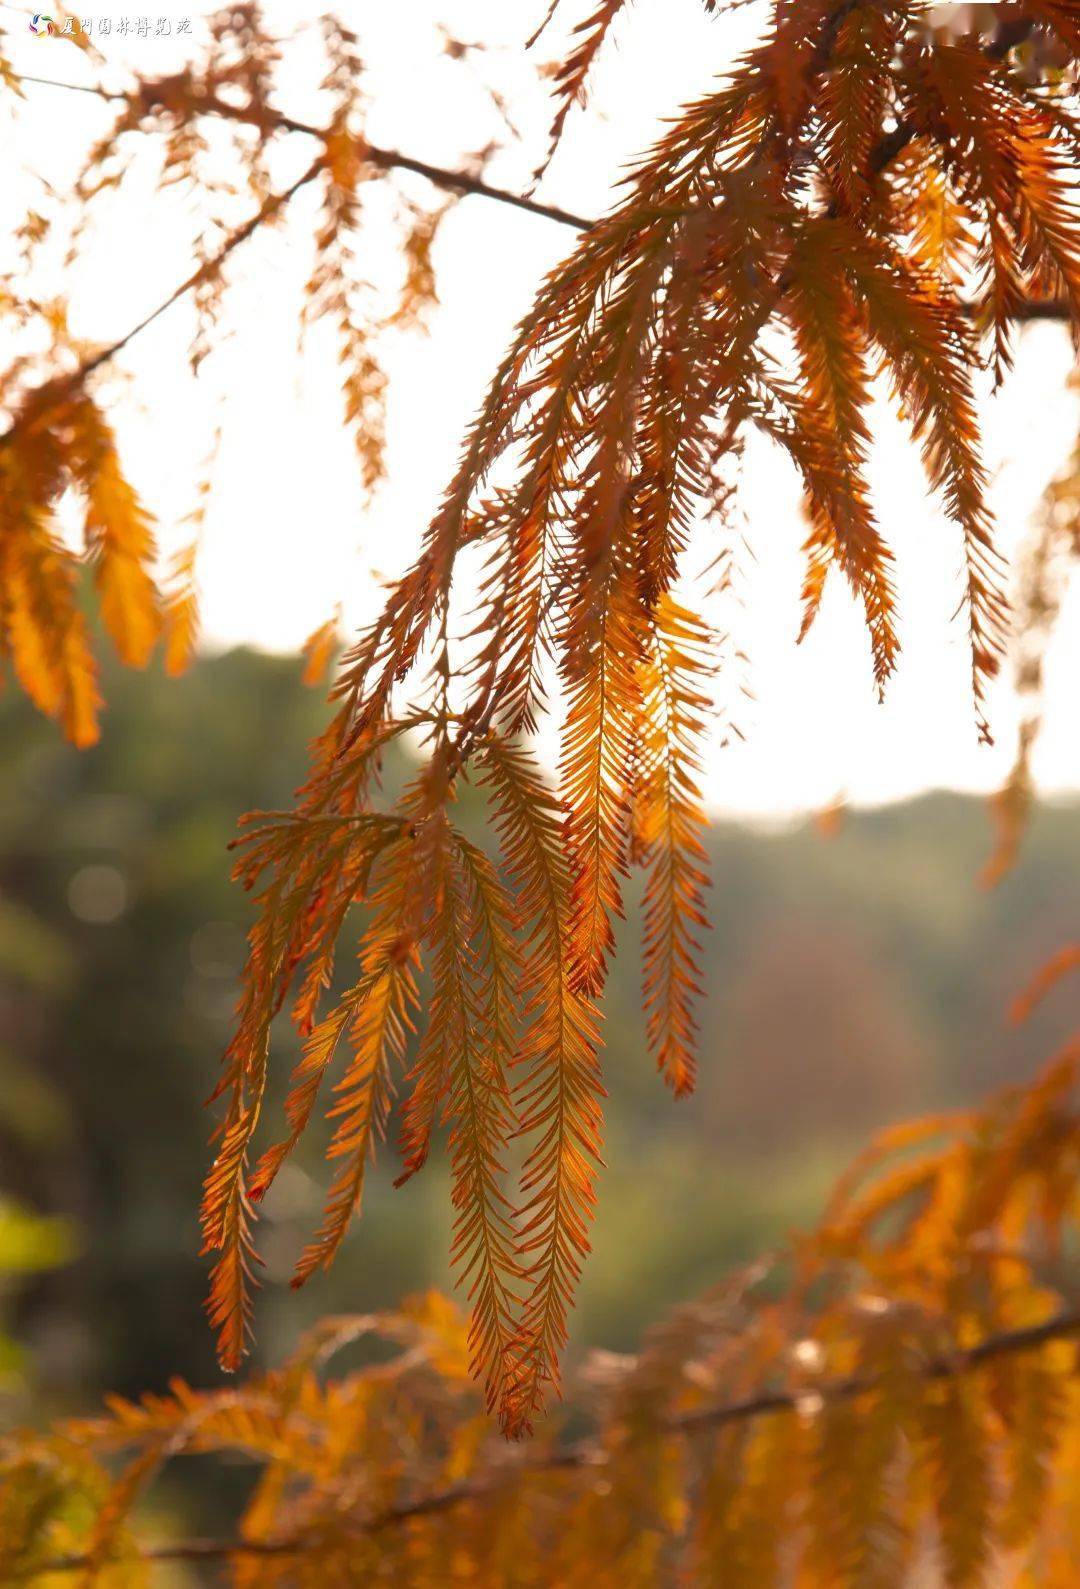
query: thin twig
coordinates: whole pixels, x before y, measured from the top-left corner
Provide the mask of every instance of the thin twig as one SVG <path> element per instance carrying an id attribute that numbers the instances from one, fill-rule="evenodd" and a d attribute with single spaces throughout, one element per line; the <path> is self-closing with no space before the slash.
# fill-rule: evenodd
<path id="1" fill-rule="evenodd" d="M 491 184 L 470 172 L 445 167 L 421 160 L 398 150 L 364 142 L 364 158 L 383 169 L 403 169 L 422 176 L 438 186 L 500 203 L 577 230 L 588 230 L 596 221 L 576 213 Z M 197 112 L 274 130 L 305 134 L 325 142 L 327 131 L 281 112 L 256 112 L 215 99 L 198 105 Z M 109 102 L 129 102 L 129 96 L 88 85 L 79 85 L 27 74 L 20 74 L 19 82 L 85 93 Z M 147 100 L 146 109 L 153 110 L 155 101 Z"/>
<path id="2" fill-rule="evenodd" d="M 607 1452 L 590 1439 L 489 1475 L 478 1482 L 463 1482 L 395 1505 L 357 1522 L 351 1532 L 358 1538 L 367 1537 L 418 1518 L 442 1513 L 469 1502 L 482 1500 L 518 1477 L 602 1467 L 608 1462 Z M 843 1403 L 872 1392 L 879 1381 L 873 1376 L 849 1376 L 796 1389 L 780 1390 L 672 1415 L 661 1426 L 676 1435 L 691 1435 L 751 1419 L 801 1410 L 812 1396 L 818 1405 Z M 1080 1308 L 1060 1313 L 1040 1324 L 994 1333 L 976 1345 L 929 1358 L 920 1366 L 919 1377 L 928 1382 L 957 1377 L 999 1357 L 1035 1350 L 1047 1343 L 1080 1335 Z M 220 1560 L 236 1556 L 275 1557 L 303 1554 L 315 1541 L 303 1533 L 276 1539 L 195 1539 L 145 1549 L 137 1558 L 145 1562 Z M 34 1569 L 35 1574 L 76 1572 L 91 1564 L 86 1554 L 52 1558 Z"/>
<path id="3" fill-rule="evenodd" d="M 873 1390 L 878 1382 L 875 1376 L 855 1375 L 794 1391 L 777 1391 L 712 1408 L 703 1408 L 675 1416 L 668 1426 L 681 1432 L 718 1427 L 762 1415 L 799 1409 L 809 1397 L 820 1397 L 823 1403 L 834 1404 L 852 1400 Z M 1023 1327 L 991 1335 L 975 1346 L 927 1359 L 920 1367 L 919 1377 L 929 1382 L 956 1377 L 1000 1356 L 1036 1349 L 1050 1341 L 1080 1334 L 1080 1309 L 1056 1315 L 1038 1325 Z"/>
<path id="4" fill-rule="evenodd" d="M 217 271 L 229 256 L 263 224 L 286 205 L 297 192 L 317 177 L 324 164 L 320 155 L 282 192 L 270 196 L 248 220 L 230 234 L 214 254 L 202 263 L 157 306 L 118 338 L 78 364 L 75 369 L 44 384 L 29 395 L 22 412 L 0 437 L 0 448 L 10 443 L 30 422 L 56 403 L 64 400 L 99 368 L 109 361 L 183 296 Z"/>

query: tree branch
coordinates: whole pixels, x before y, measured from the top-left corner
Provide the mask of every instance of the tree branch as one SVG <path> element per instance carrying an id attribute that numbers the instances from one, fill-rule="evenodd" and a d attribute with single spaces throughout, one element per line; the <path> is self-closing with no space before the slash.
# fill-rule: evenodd
<path id="1" fill-rule="evenodd" d="M 47 383 L 30 397 L 30 412 L 40 413 L 43 406 L 66 397 L 224 261 L 235 248 L 318 174 L 322 162 L 317 159 L 295 183 L 265 204 L 255 216 L 228 239 L 216 255 L 179 284 L 161 304 L 120 337 L 54 383 Z M 445 189 L 482 197 L 581 231 L 591 230 L 599 221 L 495 186 L 470 173 L 434 165 L 389 148 L 367 144 L 364 158 L 384 169 L 403 169 L 419 175 Z M 879 142 L 870 159 L 873 170 L 879 173 L 914 139 L 918 129 L 905 121 Z M 1002 23 L 985 50 L 990 59 L 1000 60 L 1032 31 L 1034 22 L 1021 18 Z M 1062 299 L 1032 300 L 1017 307 L 1013 317 L 1021 321 L 1070 319 L 1070 305 Z M 30 74 L 20 74 L 20 82 L 90 95 L 106 101 L 130 103 L 130 96 L 93 86 L 74 84 Z M 199 112 L 266 128 L 267 117 L 215 98 L 201 107 Z M 276 111 L 269 122 L 270 129 L 302 134 L 326 141 L 326 130 Z M 25 417 L 16 420 L 0 437 L 0 449 L 11 442 L 27 422 Z M 166 101 L 153 95 L 153 83 L 145 86 L 147 111 Z M 979 304 L 967 301 L 959 306 L 968 315 L 979 313 Z"/>
<path id="2" fill-rule="evenodd" d="M 0 449 L 10 444 L 32 418 L 55 402 L 64 400 L 98 369 L 110 360 L 169 308 L 220 267 L 227 257 L 267 220 L 283 208 L 295 193 L 317 176 L 323 165 L 321 155 L 283 192 L 268 199 L 250 220 L 229 236 L 219 250 L 173 290 L 166 299 L 119 338 L 99 350 L 66 375 L 45 383 L 29 396 L 27 411 L 15 420 L 0 437 Z M 440 167 L 391 149 L 365 143 L 364 158 L 383 169 L 403 169 L 422 176 L 434 184 L 450 190 L 486 198 L 579 230 L 588 230 L 596 222 L 572 212 L 494 186 L 468 172 Z M 19 82 L 89 94 L 104 101 L 129 103 L 128 96 L 92 86 L 73 84 L 22 73 Z M 264 119 L 217 99 L 200 108 L 200 112 L 259 126 L 265 125 Z M 313 136 L 324 143 L 327 136 L 325 130 L 276 112 L 272 125 L 276 129 Z M 151 99 L 147 103 L 148 110 L 157 102 Z"/>
<path id="3" fill-rule="evenodd" d="M 357 1522 L 352 1532 L 357 1538 L 368 1537 L 420 1517 L 441 1513 L 466 1503 L 483 1499 L 520 1476 L 603 1467 L 609 1459 L 605 1450 L 589 1439 L 514 1467 L 509 1466 L 478 1481 L 466 1481 L 395 1505 Z M 850 1401 L 875 1390 L 877 1377 L 853 1375 L 795 1389 L 778 1390 L 718 1405 L 675 1414 L 662 1422 L 662 1427 L 675 1434 L 691 1436 L 755 1418 L 797 1411 L 812 1397 L 830 1405 Z M 997 1358 L 1034 1350 L 1050 1342 L 1080 1335 L 1079 1308 L 1059 1313 L 1040 1324 L 994 1333 L 974 1346 L 929 1358 L 921 1366 L 919 1377 L 928 1383 L 964 1375 Z M 206 1538 L 147 1548 L 137 1558 L 145 1562 L 221 1560 L 236 1556 L 277 1557 L 303 1554 L 316 1540 L 302 1533 L 276 1539 L 256 1540 Z M 88 1555 L 69 1555 L 51 1559 L 32 1569 L 33 1574 L 76 1572 L 91 1564 Z"/>
<path id="4" fill-rule="evenodd" d="M 469 172 L 435 165 L 390 148 L 364 143 L 365 159 L 384 169 L 403 169 L 422 176 L 437 186 L 500 203 L 574 229 L 588 230 L 596 221 L 576 213 L 491 184 Z M 271 130 L 304 134 L 326 141 L 326 130 L 279 112 L 260 115 L 216 98 L 198 106 L 198 112 Z M 21 73 L 19 82 L 88 94 L 109 102 L 130 102 L 129 96 L 86 85 L 79 85 Z M 150 97 L 145 101 L 148 110 L 163 102 Z"/>
<path id="5" fill-rule="evenodd" d="M 31 421 L 57 402 L 63 401 L 99 368 L 109 361 L 178 300 L 218 270 L 229 256 L 261 226 L 284 207 L 299 190 L 316 178 L 323 167 L 322 156 L 314 160 L 298 178 L 280 193 L 271 195 L 249 219 L 230 234 L 216 252 L 199 266 L 150 312 L 118 338 L 78 364 L 74 370 L 46 382 L 31 393 L 22 412 L 0 437 L 0 448 L 9 444 Z"/>

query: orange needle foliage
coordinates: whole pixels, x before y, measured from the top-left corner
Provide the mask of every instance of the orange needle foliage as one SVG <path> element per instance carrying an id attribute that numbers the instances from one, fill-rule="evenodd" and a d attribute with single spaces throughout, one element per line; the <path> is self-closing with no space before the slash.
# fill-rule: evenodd
<path id="1" fill-rule="evenodd" d="M 772 1589 L 795 1582 L 817 1589 L 930 1582 L 966 1589 L 993 1584 L 1072 1589 L 1080 1537 L 1075 1498 L 1080 1478 L 1080 1397 L 1075 1370 L 1080 1313 L 1054 1283 L 1080 1187 L 1080 1120 L 1075 1042 L 1025 1090 L 1010 1089 L 978 1110 L 906 1123 L 883 1132 L 839 1182 L 818 1228 L 662 1321 L 632 1357 L 598 1354 L 583 1371 L 574 1444 L 550 1421 L 524 1454 L 498 1438 L 470 1373 L 476 1334 L 449 1302 L 435 1295 L 407 1301 L 395 1315 L 322 1320 L 281 1368 L 228 1390 L 195 1391 L 182 1382 L 136 1403 L 114 1398 L 106 1414 L 0 1440 L 0 1578 L 6 1585 L 77 1573 L 85 1585 L 148 1584 L 155 1562 L 225 1563 L 234 1589 L 365 1584 L 441 1589 L 449 1582 L 509 1589 L 598 1584 L 640 1589 L 685 1585 Z M 132 1512 L 163 1466 L 186 1453 L 245 1460 L 257 1473 L 235 1535 L 143 1546 Z M 330 1358 L 370 1336 L 385 1343 L 374 1362 L 325 1377 Z M 463 1135 L 455 1184 L 479 1172 Z"/>
<path id="2" fill-rule="evenodd" d="M 66 489 L 77 493 L 84 510 L 84 555 L 92 570 L 102 621 L 122 661 L 132 666 L 144 666 L 157 641 L 162 625 L 161 600 L 154 573 L 156 550 L 151 521 L 121 469 L 109 423 L 91 399 L 81 394 L 38 403 L 24 412 L 17 445 L 0 446 L 0 585 L 4 588 L 0 656 L 9 661 L 25 691 L 41 710 L 58 719 L 75 745 L 86 746 L 97 740 L 99 697 L 87 623 L 77 597 L 77 562 L 53 525 L 53 510 Z"/>
<path id="3" fill-rule="evenodd" d="M 644 867 L 644 1022 L 657 1065 L 677 1095 L 692 1088 L 707 883 L 698 780 L 720 646 L 701 615 L 708 581 L 693 571 L 732 552 L 731 481 L 751 430 L 770 438 L 802 478 L 806 504 L 805 631 L 835 568 L 864 611 L 874 680 L 883 690 L 901 655 L 892 562 L 871 489 L 872 399 L 889 390 L 957 533 L 977 726 L 988 737 L 984 696 L 1002 655 L 1008 616 L 989 510 L 975 393 L 981 374 L 1008 367 L 1014 319 L 1046 300 L 1080 324 L 1076 6 L 1063 0 L 1020 0 L 965 28 L 935 29 L 917 0 L 773 0 L 759 41 L 714 90 L 673 118 L 621 187 L 619 200 L 542 284 L 493 380 L 417 559 L 346 655 L 332 693 L 338 711 L 319 741 L 295 810 L 251 819 L 236 872 L 259 900 L 242 998 L 218 1091 L 222 1113 L 202 1210 L 222 1364 L 235 1369 L 250 1339 L 254 1211 L 325 1097 L 335 1169 L 321 1225 L 297 1266 L 297 1284 L 333 1260 L 361 1201 L 368 1164 L 400 1092 L 404 1177 L 419 1171 L 444 1125 L 453 1161 L 454 1259 L 471 1301 L 471 1364 L 508 1435 L 525 1433 L 557 1387 L 570 1310 L 587 1249 L 602 1141 L 601 1000 L 631 868 Z M 254 210 L 238 227 L 211 215 L 187 283 L 196 309 L 193 366 L 211 347 L 230 255 L 258 227 L 280 224 L 291 194 L 310 184 L 320 203 L 302 322 L 328 321 L 338 339 L 344 413 L 367 487 L 381 471 L 384 387 L 377 340 L 421 320 L 434 295 L 431 252 L 439 217 L 400 194 L 404 270 L 391 309 L 372 301 L 359 258 L 369 184 L 400 165 L 455 191 L 501 196 L 475 174 L 440 172 L 368 142 L 360 40 L 329 17 L 322 23 L 327 121 L 300 124 L 272 104 L 279 46 L 250 4 L 212 18 L 207 60 L 127 93 L 79 188 L 85 207 L 124 179 L 133 132 L 161 134 L 165 183 L 198 179 L 205 120 L 237 132 L 238 183 Z M 182 554 L 164 599 L 154 591 L 149 523 L 122 475 L 109 429 L 83 386 L 120 342 L 34 391 L 20 366 L 4 394 L 12 421 L 0 444 L 4 648 L 27 691 L 81 743 L 92 737 L 96 696 L 71 557 L 56 539 L 51 515 L 68 485 L 82 498 L 102 618 L 127 661 L 144 662 L 164 618 L 170 666 L 189 655 L 196 631 L 191 554 Z M 591 0 L 554 75 L 556 143 L 611 31 L 633 8 Z M 258 1143 L 276 1016 L 289 1009 L 304 1042 L 276 1144 Z M 272 193 L 265 168 L 272 139 L 313 139 L 315 156 L 289 189 Z M 409 734 L 423 747 L 419 774 L 397 800 L 379 784 L 385 750 Z M 555 699 L 562 710 L 558 786 L 544 782 L 529 741 Z M 492 854 L 456 822 L 455 793 L 469 779 L 490 806 Z M 332 991 L 338 945 L 356 906 L 362 920 L 352 985 Z M 312 673 L 328 648 L 329 630 L 312 640 Z"/>
<path id="4" fill-rule="evenodd" d="M 508 1434 L 527 1430 L 557 1380 L 570 1303 L 585 1254 L 601 1144 L 600 1001 L 630 866 L 645 865 L 645 1021 L 656 1061 L 677 1093 L 691 1088 L 706 880 L 695 769 L 708 723 L 714 644 L 685 585 L 691 543 L 725 545 L 725 499 L 712 485 L 755 426 L 787 452 L 805 483 L 809 522 L 806 623 L 835 565 L 865 608 L 875 679 L 884 688 L 900 648 L 889 551 L 876 520 L 868 474 L 871 392 L 889 382 L 964 546 L 964 588 L 977 712 L 1001 657 L 1006 612 L 986 496 L 974 387 L 987 355 L 1004 366 L 1017 302 L 1035 292 L 1080 304 L 1080 217 L 1075 188 L 1078 128 L 1072 96 L 1020 71 L 1015 47 L 1038 38 L 1071 59 L 1072 29 L 1055 6 L 1019 6 L 991 36 L 935 36 L 913 4 L 776 4 L 770 31 L 715 92 L 677 117 L 625 185 L 620 203 L 546 280 L 494 380 L 418 560 L 390 592 L 383 614 L 348 653 L 334 691 L 340 710 L 319 746 L 295 815 L 258 830 L 239 873 L 262 890 L 240 1029 L 221 1084 L 230 1104 L 206 1199 L 207 1247 L 220 1252 L 212 1300 L 226 1364 L 236 1366 L 246 1332 L 250 1148 L 265 1082 L 270 1019 L 301 977 L 297 1016 L 305 1029 L 348 906 L 370 894 L 381 922 L 360 948 L 364 977 L 349 995 L 363 1012 L 399 978 L 426 964 L 434 986 L 425 1029 L 407 1075 L 401 1075 L 404 1004 L 389 1030 L 339 1023 L 366 1122 L 350 1151 L 373 1147 L 394 1067 L 405 1084 L 405 1172 L 423 1164 L 435 1125 L 449 1123 L 455 1157 L 456 1257 L 473 1299 L 473 1361 Z M 379 805 L 377 770 L 383 747 L 413 724 L 423 727 L 426 760 L 418 783 L 395 810 Z M 487 793 L 501 853 L 497 868 L 475 856 L 453 823 L 454 787 L 470 777 Z M 526 743 L 556 686 L 564 707 L 558 790 L 545 788 Z M 332 1255 L 363 1184 L 360 1165 L 332 1191 L 327 1223 L 297 1277 Z M 602 7 L 585 27 L 556 86 L 573 98 L 617 6 Z M 466 548 L 485 563 L 478 608 L 461 615 L 455 577 Z M 320 1038 L 286 1109 L 294 1122 L 306 1114 L 327 1046 Z M 506 1151 L 521 1142 L 516 1180 Z M 974 318 L 960 285 L 979 297 Z"/>

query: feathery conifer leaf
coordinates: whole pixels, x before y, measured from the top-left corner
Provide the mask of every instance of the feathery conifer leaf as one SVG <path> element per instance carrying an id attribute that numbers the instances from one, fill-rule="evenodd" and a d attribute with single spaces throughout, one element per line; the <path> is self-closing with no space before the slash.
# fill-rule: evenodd
<path id="1" fill-rule="evenodd" d="M 331 692 L 337 712 L 317 741 L 294 813 L 271 813 L 246 827 L 236 877 L 257 894 L 247 975 L 217 1095 L 222 1112 L 203 1207 L 205 1248 L 216 1257 L 210 1308 L 230 1368 L 246 1349 L 257 1206 L 327 1094 L 335 1169 L 321 1227 L 299 1260 L 300 1281 L 333 1259 L 360 1203 L 369 1161 L 400 1088 L 404 1177 L 420 1170 L 442 1125 L 449 1128 L 458 1272 L 472 1294 L 471 1359 L 507 1432 L 524 1432 L 557 1386 L 573 1294 L 585 1259 L 602 1133 L 599 1006 L 632 869 L 644 867 L 645 1029 L 657 1063 L 676 1093 L 693 1083 L 704 886 L 699 771 L 718 648 L 704 620 L 711 568 L 728 567 L 739 538 L 740 461 L 755 430 L 795 466 L 806 494 L 805 548 L 804 628 L 818 613 L 830 569 L 842 573 L 865 615 L 873 683 L 885 689 L 904 640 L 893 580 L 904 532 L 873 498 L 876 399 L 889 387 L 961 541 L 976 727 L 989 738 L 988 685 L 998 669 L 1009 618 L 981 448 L 980 374 L 1007 370 L 1016 318 L 1047 306 L 1080 326 L 1077 23 L 1065 0 L 1032 0 L 943 21 L 915 0 L 771 0 L 756 41 L 712 89 L 671 117 L 599 218 L 541 284 L 494 376 L 414 560 L 389 588 L 381 611 L 345 652 Z M 449 195 L 482 194 L 569 221 L 536 199 L 499 192 L 473 169 L 442 170 L 371 141 L 365 43 L 331 15 L 313 36 L 324 119 L 311 125 L 288 116 L 281 45 L 252 0 L 209 18 L 204 52 L 172 76 L 133 81 L 75 183 L 74 257 L 100 206 L 126 185 L 140 137 L 160 151 L 161 185 L 197 195 L 193 271 L 164 305 L 191 300 L 193 369 L 218 345 L 235 254 L 253 233 L 283 226 L 294 193 L 312 193 L 318 210 L 301 320 L 330 332 L 364 488 L 375 488 L 384 470 L 385 345 L 424 319 L 436 296 L 435 246 L 451 197 L 426 205 L 391 180 L 403 168 Z M 198 634 L 193 547 L 158 588 L 152 521 L 121 466 L 122 449 L 93 392 L 94 377 L 153 317 L 96 351 L 72 340 L 65 305 L 4 288 L 0 306 L 17 348 L 0 381 L 6 428 L 0 440 L 0 651 L 27 693 L 83 745 L 96 736 L 97 688 L 79 577 L 85 563 L 104 625 L 125 663 L 143 665 L 163 630 L 169 671 L 183 667 Z M 998 1216 L 992 1198 L 960 1208 L 932 1155 L 853 1195 L 830 1234 L 881 1280 L 880 1219 L 904 1208 L 904 1254 L 939 1272 L 950 1260 L 939 1229 L 960 1217 L 985 1230 Z M 677 1523 L 670 1450 L 654 1439 L 640 1462 L 648 1540 L 611 1528 L 611 1551 L 628 1584 L 654 1570 Z M 570 18 L 571 46 L 554 75 L 554 143 L 616 28 L 635 19 L 625 0 L 589 0 Z M 277 1017 L 291 1016 L 303 1043 L 276 1143 L 260 1140 Z M 874 1446 L 866 1486 L 836 1518 L 844 1562 L 859 1562 L 891 1464 Z M 942 1542 L 954 1581 L 978 1576 L 992 1523 L 957 1489 L 971 1516 Z M 454 821 L 459 785 L 475 777 L 488 793 L 501 853 L 497 864 Z M 401 273 L 377 292 L 363 262 L 375 215 L 398 226 Z M 421 770 L 398 798 L 380 786 L 382 753 L 408 733 Z M 945 1396 L 941 1407 L 984 1468 L 993 1419 Z M 560 732 L 557 787 L 546 787 L 524 739 L 553 719 Z M 69 488 L 85 510 L 84 547 L 69 547 L 55 510 Z M 272 183 L 278 146 L 298 138 L 312 147 L 287 188 Z M 30 270 L 48 247 L 49 219 L 29 217 L 16 242 Z M 334 986 L 335 967 L 356 919 L 359 963 L 350 987 Z M 330 648 L 326 631 L 311 648 L 311 668 Z M 229 172 L 210 180 L 211 145 Z M 920 1450 L 941 1444 L 931 1417 Z M 1045 1217 L 1062 1193 L 1047 1179 Z M 808 1446 L 830 1466 L 829 1439 Z"/>

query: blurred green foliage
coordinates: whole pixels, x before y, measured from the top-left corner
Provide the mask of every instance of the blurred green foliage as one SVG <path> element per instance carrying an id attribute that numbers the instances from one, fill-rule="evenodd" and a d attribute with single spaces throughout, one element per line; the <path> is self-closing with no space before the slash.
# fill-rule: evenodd
<path id="1" fill-rule="evenodd" d="M 227 845 L 243 810 L 286 807 L 304 771 L 307 741 L 326 720 L 321 695 L 302 688 L 297 661 L 239 651 L 203 661 L 179 682 L 118 672 L 105 683 L 110 704 L 100 745 L 77 753 L 11 692 L 0 707 L 0 1194 L 42 1216 L 34 1227 L 62 1265 L 20 1280 L 11 1328 L 31 1349 L 38 1413 L 94 1403 L 105 1388 L 138 1394 L 179 1372 L 203 1384 L 218 1380 L 201 1306 L 205 1280 L 195 1216 L 210 1119 L 203 1109 L 229 1029 L 250 903 L 228 879 Z M 816 1214 L 829 1180 L 871 1130 L 901 1115 L 976 1096 L 1008 1077 L 1027 1075 L 1053 1046 L 1053 1006 L 1019 1034 L 1005 1026 L 1006 1003 L 1044 957 L 1074 933 L 1080 866 L 1080 807 L 1039 810 L 1019 869 L 989 896 L 975 881 L 991 840 L 980 802 L 937 794 L 903 806 L 849 815 L 831 841 L 809 824 L 774 833 L 717 823 L 710 837 L 714 869 L 699 1094 L 674 1103 L 644 1054 L 633 910 L 609 995 L 606 1069 L 611 1099 L 595 1246 L 575 1320 L 575 1344 L 628 1348 L 655 1317 Z M 271 1361 L 320 1313 L 390 1304 L 411 1288 L 447 1283 L 448 1202 L 445 1172 L 436 1155 L 424 1174 L 395 1193 L 392 1146 L 381 1158 L 364 1213 L 333 1273 L 295 1294 L 286 1285 L 295 1256 L 316 1222 L 327 1176 L 317 1129 L 268 1197 L 259 1232 L 267 1283 L 260 1299 L 258 1355 Z M 273 1129 L 295 1041 L 281 1030 L 266 1129 Z"/>
<path id="2" fill-rule="evenodd" d="M 9 1332 L 8 1316 L 22 1281 L 69 1262 L 75 1251 L 72 1224 L 57 1215 L 39 1215 L 12 1196 L 0 1192 L 0 1396 L 11 1398 L 23 1390 L 26 1353 Z M 44 925 L 31 910 L 11 899 L 0 898 L 0 989 L 5 1017 L 21 988 L 46 999 L 58 996 L 71 964 L 62 938 Z M 67 1116 L 63 1099 L 26 1059 L 0 1045 L 0 1139 L 48 1150 L 62 1139 Z"/>

